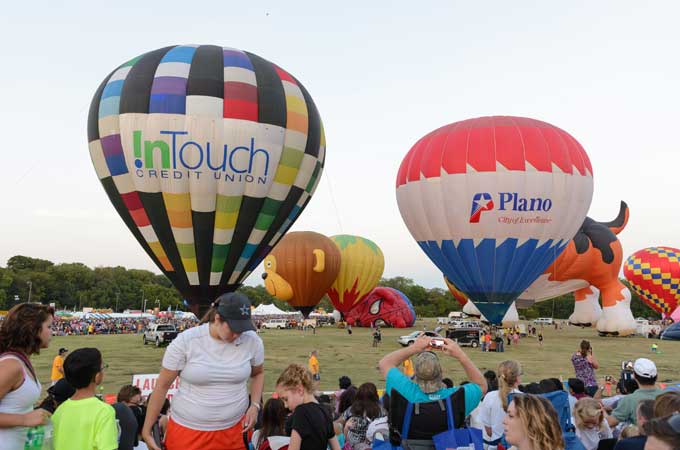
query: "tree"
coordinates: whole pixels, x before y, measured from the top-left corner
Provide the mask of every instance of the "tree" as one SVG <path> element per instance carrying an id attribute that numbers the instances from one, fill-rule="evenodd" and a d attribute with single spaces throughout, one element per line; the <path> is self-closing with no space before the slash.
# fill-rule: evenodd
<path id="1" fill-rule="evenodd" d="M 18 255 L 10 258 L 7 263 L 7 268 L 12 271 L 18 272 L 23 270 L 36 271 L 45 271 L 54 264 L 47 260 L 39 259 Z"/>

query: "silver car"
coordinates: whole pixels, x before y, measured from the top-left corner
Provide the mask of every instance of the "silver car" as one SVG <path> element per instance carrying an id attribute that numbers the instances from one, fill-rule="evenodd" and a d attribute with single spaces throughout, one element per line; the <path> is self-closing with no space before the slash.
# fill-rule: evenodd
<path id="1" fill-rule="evenodd" d="M 420 334 L 424 332 L 420 331 L 416 331 L 407 335 L 401 336 L 397 339 L 399 344 L 405 347 L 413 344 Z M 424 334 L 429 337 L 434 338 L 442 338 L 441 335 L 432 331 L 425 331 Z"/>

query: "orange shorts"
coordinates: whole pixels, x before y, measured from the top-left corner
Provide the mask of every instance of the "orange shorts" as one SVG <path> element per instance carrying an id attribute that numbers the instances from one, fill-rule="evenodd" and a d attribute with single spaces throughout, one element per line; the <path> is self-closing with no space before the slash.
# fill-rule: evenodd
<path id="1" fill-rule="evenodd" d="M 203 431 L 191 429 L 183 426 L 170 419 L 168 423 L 164 445 L 167 450 L 247 450 L 245 439 L 249 442 L 252 436 L 252 429 L 244 437 L 243 426 L 244 417 L 238 423 L 227 429 L 212 431 Z"/>

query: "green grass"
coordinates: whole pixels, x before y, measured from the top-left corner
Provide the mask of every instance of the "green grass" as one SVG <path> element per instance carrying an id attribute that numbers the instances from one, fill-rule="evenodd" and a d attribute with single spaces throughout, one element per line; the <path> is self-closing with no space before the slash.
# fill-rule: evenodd
<path id="1" fill-rule="evenodd" d="M 495 369 L 498 363 L 506 359 L 515 359 L 523 363 L 523 381 L 536 381 L 548 377 L 562 377 L 566 379 L 574 375 L 570 359 L 582 339 L 590 340 L 601 366 L 597 373 L 599 379 L 606 375 L 619 376 L 621 360 L 648 357 L 656 362 L 659 372 L 659 380 L 680 380 L 680 365 L 678 361 L 680 342 L 668 341 L 654 341 L 638 337 L 626 338 L 598 337 L 595 330 L 569 327 L 559 331 L 547 326 L 543 332 L 545 340 L 542 349 L 535 338 L 523 338 L 518 346 L 506 347 L 505 353 L 484 353 L 477 349 L 466 348 L 466 351 L 481 370 Z M 384 388 L 384 380 L 377 370 L 377 363 L 383 355 L 400 347 L 395 338 L 417 329 L 421 331 L 425 323 L 431 330 L 435 325 L 433 318 L 417 321 L 417 327 L 412 329 L 383 329 L 383 343 L 377 348 L 371 347 L 372 337 L 369 329 L 354 328 L 351 337 L 346 331 L 332 327 L 320 328 L 315 335 L 296 330 L 268 330 L 261 334 L 265 347 L 265 392 L 271 392 L 278 376 L 289 363 L 296 362 L 306 365 L 309 351 L 318 349 L 322 377 L 320 385 L 321 390 L 336 390 L 339 376 L 349 375 L 355 385 L 371 380 L 380 388 Z M 41 381 L 48 385 L 52 358 L 61 346 L 73 350 L 80 347 L 97 347 L 103 352 L 105 362 L 109 365 L 105 375 L 104 393 L 116 393 L 122 385 L 130 383 L 134 373 L 158 373 L 164 349 L 158 349 L 151 345 L 143 346 L 141 335 L 122 335 L 96 336 L 53 337 L 50 347 L 33 359 Z M 441 356 L 445 374 L 457 384 L 464 380 L 465 376 L 459 365 L 451 357 Z M 658 343 L 661 354 L 653 354 L 649 348 L 653 342 Z"/>

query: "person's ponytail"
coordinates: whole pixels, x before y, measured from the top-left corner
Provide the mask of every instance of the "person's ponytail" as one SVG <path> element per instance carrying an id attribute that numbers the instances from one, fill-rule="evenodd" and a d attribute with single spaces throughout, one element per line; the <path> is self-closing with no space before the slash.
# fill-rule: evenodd
<path id="1" fill-rule="evenodd" d="M 499 394 L 502 404 L 503 410 L 507 412 L 508 404 L 508 394 L 514 389 L 518 383 L 521 372 L 521 367 L 518 361 L 511 360 L 507 360 L 500 363 L 497 370 L 499 385 Z"/>

